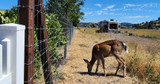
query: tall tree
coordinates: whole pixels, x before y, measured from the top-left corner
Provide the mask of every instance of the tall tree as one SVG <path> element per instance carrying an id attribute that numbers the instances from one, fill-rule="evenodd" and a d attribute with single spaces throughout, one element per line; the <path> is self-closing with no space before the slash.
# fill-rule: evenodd
<path id="1" fill-rule="evenodd" d="M 67 18 L 72 22 L 73 22 L 74 27 L 75 26 L 79 26 L 78 25 L 80 21 L 80 19 L 84 19 L 83 18 L 84 13 L 80 11 L 82 9 L 79 7 L 84 5 L 84 0 L 48 0 L 46 7 L 47 13 L 54 13 L 58 16 L 61 21 L 65 21 L 66 17 Z"/>

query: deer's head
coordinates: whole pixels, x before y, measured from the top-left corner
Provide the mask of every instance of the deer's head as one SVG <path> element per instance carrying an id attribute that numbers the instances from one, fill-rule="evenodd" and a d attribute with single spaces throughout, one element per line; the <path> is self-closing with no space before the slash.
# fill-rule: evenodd
<path id="1" fill-rule="evenodd" d="M 91 73 L 92 67 L 93 66 L 88 60 L 84 59 L 83 60 L 87 63 L 88 73 Z"/>

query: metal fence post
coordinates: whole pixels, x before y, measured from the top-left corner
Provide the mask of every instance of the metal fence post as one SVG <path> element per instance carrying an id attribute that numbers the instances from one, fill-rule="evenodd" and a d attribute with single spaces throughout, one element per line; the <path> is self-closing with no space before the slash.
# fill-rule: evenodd
<path id="1" fill-rule="evenodd" d="M 66 11 L 66 28 L 64 30 L 65 35 L 67 38 L 67 34 L 68 24 L 68 9 L 67 7 L 65 13 Z M 67 57 L 67 47 L 68 43 L 65 44 L 64 53 L 64 59 L 68 58 Z"/>

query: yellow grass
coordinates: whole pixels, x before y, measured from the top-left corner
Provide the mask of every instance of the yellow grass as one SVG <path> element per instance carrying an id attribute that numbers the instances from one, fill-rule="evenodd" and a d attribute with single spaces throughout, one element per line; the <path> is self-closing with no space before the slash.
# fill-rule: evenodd
<path id="1" fill-rule="evenodd" d="M 146 82 L 144 83 L 155 83 L 160 82 L 160 47 L 155 45 L 156 46 L 142 45 L 127 41 L 127 46 L 129 49 L 129 54 L 125 54 L 124 57 L 125 58 L 128 71 L 130 74 L 130 76 L 135 76 L 139 78 L 141 80 Z M 156 39 L 160 39 L 160 30 L 153 30 L 137 29 L 139 30 L 131 29 L 122 29 L 122 32 L 126 32 L 126 30 L 129 34 L 130 32 L 137 36 L 146 36 L 151 35 L 155 37 Z M 86 34 L 89 34 L 95 37 L 95 39 L 111 39 L 113 38 L 109 38 L 109 34 L 108 37 L 106 33 L 96 33 L 96 31 L 100 29 L 96 28 L 80 28 L 80 31 Z M 101 37 L 104 36 L 106 37 Z"/>
<path id="2" fill-rule="evenodd" d="M 107 74 L 111 74 L 111 76 L 106 76 L 106 77 L 102 75 L 103 73 L 102 65 L 100 63 L 99 69 L 97 74 L 95 74 L 96 66 L 96 62 L 94 65 L 92 71 L 93 74 L 88 74 L 87 71 L 87 64 L 82 60 L 85 59 L 89 60 L 91 59 L 92 51 L 92 47 L 96 44 L 110 39 L 108 35 L 105 33 L 95 33 L 96 30 L 98 30 L 94 28 L 90 29 L 86 29 L 84 32 L 84 28 L 79 28 L 81 29 L 76 29 L 74 35 L 72 42 L 72 44 L 69 49 L 69 51 L 67 57 L 68 58 L 65 63 L 65 65 L 63 71 L 64 75 L 61 76 L 61 81 L 60 79 L 59 84 L 126 84 L 130 83 L 133 84 L 137 84 L 138 82 L 139 81 L 135 78 L 129 77 L 128 74 L 125 78 L 119 77 L 120 76 L 123 74 L 121 69 L 118 74 L 119 76 L 115 76 L 113 75 L 115 72 L 118 65 L 118 64 L 115 58 L 113 57 L 109 57 L 105 59 L 106 72 Z"/>
<path id="3" fill-rule="evenodd" d="M 107 40 L 111 39 L 107 34 L 103 33 L 97 33 L 98 30 L 99 32 L 99 28 L 79 28 L 80 31 L 85 34 L 92 35 L 92 37 L 96 40 L 98 41 L 94 43 L 98 43 L 102 41 L 103 39 L 103 41 L 107 39 Z"/>
<path id="4" fill-rule="evenodd" d="M 151 83 L 159 81 L 160 83 L 160 79 L 157 77 L 160 77 L 160 55 L 159 51 L 160 53 L 159 49 L 158 51 L 154 51 L 150 50 L 150 52 L 144 48 L 144 47 L 140 45 L 127 43 L 127 44 L 130 50 L 128 55 L 127 53 L 125 56 L 127 67 L 129 70 L 130 75 L 132 76 L 136 76 L 140 79 L 148 83 Z"/>
<path id="5" fill-rule="evenodd" d="M 145 37 L 150 38 L 156 39 L 160 39 L 160 29 L 121 29 L 121 32 L 124 33 L 131 33 L 135 36 Z"/>

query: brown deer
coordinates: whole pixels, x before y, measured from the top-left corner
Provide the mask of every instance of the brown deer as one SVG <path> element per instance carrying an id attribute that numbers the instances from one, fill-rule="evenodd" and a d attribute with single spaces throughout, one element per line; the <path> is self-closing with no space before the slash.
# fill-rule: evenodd
<path id="1" fill-rule="evenodd" d="M 88 60 L 84 59 L 83 60 L 87 63 L 88 73 L 91 73 L 92 68 L 96 60 L 97 60 L 97 67 L 95 73 L 97 73 L 100 60 L 102 61 L 103 68 L 104 72 L 105 77 L 106 76 L 105 69 L 105 62 L 104 58 L 110 56 L 108 55 L 113 55 L 116 59 L 118 63 L 118 65 L 117 69 L 115 73 L 116 76 L 120 66 L 123 65 L 123 75 L 125 78 L 126 71 L 125 60 L 120 56 L 123 50 L 125 50 L 128 54 L 127 45 L 126 47 L 125 43 L 122 42 L 117 40 L 108 40 L 110 41 L 106 41 L 95 45 L 92 50 L 92 57 L 90 63 Z"/>

